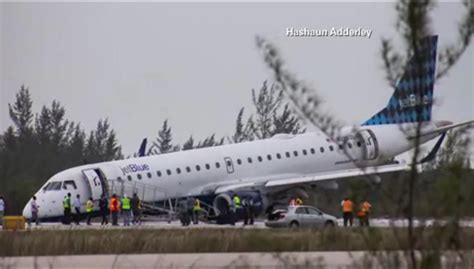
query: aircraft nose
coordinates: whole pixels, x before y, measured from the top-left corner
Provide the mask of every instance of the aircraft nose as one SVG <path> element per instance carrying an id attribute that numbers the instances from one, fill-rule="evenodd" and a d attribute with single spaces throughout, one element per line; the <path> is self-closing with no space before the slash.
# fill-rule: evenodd
<path id="1" fill-rule="evenodd" d="M 28 219 L 31 218 L 31 212 L 30 201 L 28 201 L 28 202 L 25 206 L 22 213 L 23 216 Z"/>

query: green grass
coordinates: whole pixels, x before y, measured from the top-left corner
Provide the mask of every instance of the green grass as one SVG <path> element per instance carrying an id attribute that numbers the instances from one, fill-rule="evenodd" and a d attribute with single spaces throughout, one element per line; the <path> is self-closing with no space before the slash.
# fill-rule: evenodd
<path id="1" fill-rule="evenodd" d="M 179 253 L 202 252 L 270 252 L 293 251 L 334 251 L 377 250 L 396 250 L 406 248 L 406 230 L 402 228 L 397 229 L 399 236 L 395 236 L 392 228 L 351 229 L 337 228 L 335 229 L 321 230 L 301 229 L 297 230 L 279 229 L 201 229 L 125 230 L 60 230 L 56 231 L 38 230 L 18 232 L 0 232 L 0 256 L 29 256 L 54 255 L 150 253 Z M 444 240 L 443 235 L 438 235 L 438 230 L 426 228 L 418 242 L 418 248 L 430 248 L 434 237 L 437 243 L 443 244 L 450 240 Z M 466 228 L 461 231 L 460 243 L 459 247 L 463 249 L 474 249 L 474 229 Z M 444 244 L 437 247 L 448 248 Z"/>

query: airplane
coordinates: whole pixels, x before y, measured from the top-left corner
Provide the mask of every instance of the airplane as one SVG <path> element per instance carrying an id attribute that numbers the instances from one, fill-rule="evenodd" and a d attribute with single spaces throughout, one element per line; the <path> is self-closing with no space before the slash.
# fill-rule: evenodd
<path id="1" fill-rule="evenodd" d="M 196 197 L 207 202 L 216 215 L 227 213 L 232 203 L 232 197 L 235 193 L 242 197 L 250 197 L 261 212 L 280 202 L 286 203 L 291 194 L 305 195 L 308 186 L 315 186 L 323 188 L 338 188 L 334 180 L 360 176 L 394 172 L 407 170 L 409 165 L 393 162 L 396 156 L 413 149 L 416 135 L 416 125 L 421 122 L 418 141 L 422 144 L 439 137 L 438 142 L 424 161 L 434 158 L 448 130 L 474 122 L 470 121 L 457 124 L 447 121 L 431 121 L 436 63 L 437 36 L 430 36 L 420 40 L 420 50 L 415 52 L 406 67 L 387 106 L 359 126 L 343 128 L 339 137 L 333 138 L 320 131 L 297 134 L 279 134 L 267 139 L 169 153 L 151 156 L 144 156 L 146 141 L 140 146 L 140 157 L 127 159 L 83 165 L 65 170 L 54 175 L 36 192 L 37 202 L 40 207 L 39 218 L 45 221 L 59 219 L 63 216 L 62 202 L 67 193 L 71 193 L 73 198 L 80 193 L 84 203 L 81 212 L 85 212 L 85 201 L 91 196 L 95 203 L 94 212 L 98 211 L 98 201 L 103 194 L 109 197 L 116 192 L 126 193 L 130 197 L 135 191 L 145 203 L 156 204 L 187 197 Z M 23 209 L 23 215 L 27 218 L 31 217 L 30 201 Z M 415 58 L 421 61 L 421 71 L 416 62 Z"/>

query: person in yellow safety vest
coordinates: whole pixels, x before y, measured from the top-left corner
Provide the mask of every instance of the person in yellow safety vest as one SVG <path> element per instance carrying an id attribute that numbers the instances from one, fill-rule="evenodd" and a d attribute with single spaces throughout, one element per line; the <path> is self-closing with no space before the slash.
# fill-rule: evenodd
<path id="1" fill-rule="evenodd" d="M 63 202 L 64 215 L 63 224 L 69 225 L 71 220 L 71 193 L 66 193 L 68 194 L 64 197 Z"/>
<path id="2" fill-rule="evenodd" d="M 236 194 L 234 194 L 233 199 L 233 204 L 234 210 L 231 223 L 235 224 L 235 222 L 239 219 L 241 211 L 241 201 L 240 197 Z"/>
<path id="3" fill-rule="evenodd" d="M 297 198 L 296 201 L 296 205 L 301 206 L 299 205 L 303 205 L 303 200 L 299 198 Z"/>
<path id="4" fill-rule="evenodd" d="M 87 221 L 87 225 L 91 225 L 91 219 L 94 206 L 93 200 L 91 196 L 88 201 L 87 199 L 86 206 Z"/>
<path id="5" fill-rule="evenodd" d="M 193 213 L 193 224 L 198 224 L 199 220 L 199 214 L 201 210 L 200 200 L 196 198 L 195 198 L 194 202 Z"/>
<path id="6" fill-rule="evenodd" d="M 124 222 L 124 226 L 130 226 L 131 210 L 131 205 L 130 200 L 125 193 L 123 197 L 121 200 L 122 214 L 123 214 Z"/>

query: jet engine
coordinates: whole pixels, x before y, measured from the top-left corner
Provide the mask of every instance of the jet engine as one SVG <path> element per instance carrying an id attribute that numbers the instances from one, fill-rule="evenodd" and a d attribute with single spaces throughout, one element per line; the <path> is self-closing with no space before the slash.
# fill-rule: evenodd
<path id="1" fill-rule="evenodd" d="M 225 214 L 230 211 L 233 201 L 233 197 L 236 193 L 240 198 L 242 202 L 245 199 L 250 199 L 253 201 L 254 209 L 255 214 L 257 215 L 263 211 L 264 207 L 264 199 L 259 191 L 242 191 L 236 192 L 231 191 L 219 194 L 215 197 L 213 201 L 213 205 L 216 215 L 220 215 Z"/>

